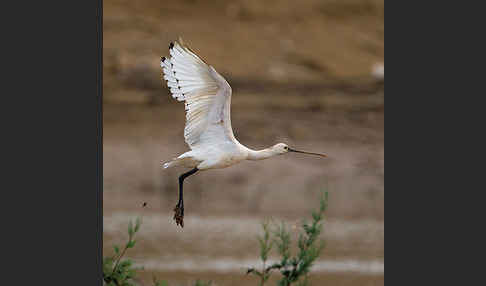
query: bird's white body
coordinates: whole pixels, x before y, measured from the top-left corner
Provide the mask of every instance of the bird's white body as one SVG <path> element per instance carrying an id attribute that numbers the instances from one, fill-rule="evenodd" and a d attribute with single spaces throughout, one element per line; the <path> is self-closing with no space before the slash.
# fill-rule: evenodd
<path id="1" fill-rule="evenodd" d="M 185 101 L 186 113 L 185 140 L 191 150 L 164 164 L 164 168 L 179 166 L 201 170 L 229 167 L 244 160 L 259 160 L 286 153 L 288 149 L 286 144 L 280 143 L 264 150 L 256 151 L 248 148 L 238 142 L 232 131 L 230 110 L 232 91 L 230 86 L 227 82 L 212 66 L 208 65 L 180 41 L 170 46 L 170 59 L 161 58 L 161 66 L 163 75 L 174 98 L 180 101 Z"/>
<path id="2" fill-rule="evenodd" d="M 196 167 L 200 170 L 212 169 L 217 168 L 225 168 L 238 163 L 246 159 L 247 157 L 244 150 L 235 144 L 231 142 L 225 142 L 220 144 L 212 146 L 208 146 L 207 148 L 198 148 L 190 151 L 183 154 L 178 158 L 188 158 L 185 160 L 181 160 L 181 161 L 185 167 L 192 168 Z"/>
<path id="3" fill-rule="evenodd" d="M 164 164 L 164 168 L 176 166 L 183 166 L 189 168 L 193 168 L 197 167 L 199 170 L 203 170 L 221 168 L 225 168 L 233 165 L 245 160 L 262 160 L 277 155 L 285 153 L 285 152 L 275 148 L 270 148 L 258 151 L 252 150 L 246 147 L 235 140 L 230 142 L 220 142 L 214 145 L 208 146 L 204 146 L 200 148 L 196 148 L 181 155 L 172 161 Z"/>

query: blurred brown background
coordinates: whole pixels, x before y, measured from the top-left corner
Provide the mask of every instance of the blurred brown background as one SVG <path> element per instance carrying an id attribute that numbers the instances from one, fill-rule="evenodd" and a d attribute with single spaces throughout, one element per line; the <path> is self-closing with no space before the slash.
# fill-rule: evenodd
<path id="1" fill-rule="evenodd" d="M 244 265 L 257 262 L 258 250 L 255 236 L 260 232 L 259 223 L 266 218 L 285 221 L 294 226 L 316 206 L 320 190 L 329 190 L 330 204 L 324 235 L 328 245 L 310 277 L 313 285 L 384 285 L 384 0 L 220 1 L 185 0 L 173 1 L 140 0 L 136 1 L 104 0 L 104 232 L 105 255 L 112 252 L 110 245 L 122 239 L 128 219 L 143 215 L 144 220 L 137 248 L 128 254 L 145 267 L 142 283 L 150 282 L 152 274 L 173 284 L 188 285 L 197 278 L 212 279 L 216 285 L 256 285 L 255 279 L 244 275 Z M 185 116 L 183 105 L 170 97 L 165 83 L 160 80 L 159 58 L 168 55 L 168 44 L 180 36 L 199 55 L 225 77 L 233 88 L 232 121 L 236 137 L 243 144 L 256 150 L 280 142 L 305 150 L 327 153 L 331 157 L 324 159 L 290 154 L 258 162 L 244 162 L 230 168 L 199 173 L 185 181 L 185 228 L 181 231 L 172 220 L 172 210 L 177 201 L 177 178 L 185 169 L 162 170 L 159 164 L 188 150 L 183 134 Z"/>

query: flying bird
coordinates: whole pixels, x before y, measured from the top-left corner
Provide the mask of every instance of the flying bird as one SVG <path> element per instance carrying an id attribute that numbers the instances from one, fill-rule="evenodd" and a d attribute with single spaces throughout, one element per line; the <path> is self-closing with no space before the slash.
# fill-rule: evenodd
<path id="1" fill-rule="evenodd" d="M 161 57 L 160 64 L 162 70 L 161 75 L 166 82 L 173 98 L 185 102 L 186 120 L 184 132 L 185 141 L 191 150 L 166 163 L 162 162 L 165 169 L 177 166 L 181 166 L 192 169 L 179 177 L 179 200 L 174 210 L 174 219 L 177 225 L 184 226 L 183 181 L 188 177 L 199 171 L 228 167 L 245 160 L 261 160 L 291 152 L 301 153 L 326 157 L 325 154 L 306 152 L 293 149 L 283 142 L 262 150 L 253 150 L 241 144 L 235 137 L 232 130 L 230 112 L 232 89 L 228 83 L 215 69 L 200 58 L 180 39 L 174 43 L 169 43 L 170 58 Z"/>

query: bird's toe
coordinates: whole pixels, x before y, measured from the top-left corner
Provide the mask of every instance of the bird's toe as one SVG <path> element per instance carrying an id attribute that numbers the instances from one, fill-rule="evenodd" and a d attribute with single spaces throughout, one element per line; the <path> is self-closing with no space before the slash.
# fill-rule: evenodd
<path id="1" fill-rule="evenodd" d="M 176 224 L 181 226 L 183 229 L 184 223 L 183 219 L 184 217 L 184 210 L 182 206 L 177 205 L 174 210 L 175 213 L 173 218 L 176 222 Z"/>

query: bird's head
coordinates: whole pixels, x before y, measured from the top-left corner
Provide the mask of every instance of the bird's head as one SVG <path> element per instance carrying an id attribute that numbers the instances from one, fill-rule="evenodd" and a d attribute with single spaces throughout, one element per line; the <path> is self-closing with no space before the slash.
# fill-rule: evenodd
<path id="1" fill-rule="evenodd" d="M 289 152 L 302 153 L 302 154 L 315 155 L 323 157 L 327 157 L 327 155 L 325 154 L 323 154 L 308 152 L 297 150 L 290 148 L 287 144 L 283 143 L 278 143 L 272 147 L 272 150 L 277 154 L 281 155 Z"/>

